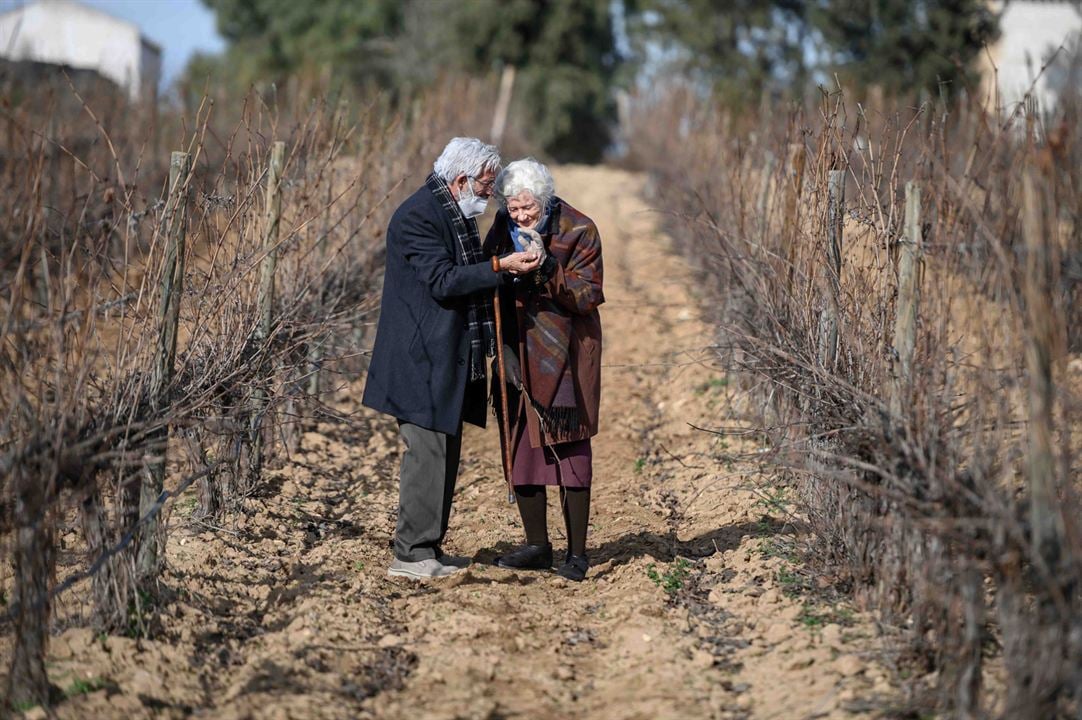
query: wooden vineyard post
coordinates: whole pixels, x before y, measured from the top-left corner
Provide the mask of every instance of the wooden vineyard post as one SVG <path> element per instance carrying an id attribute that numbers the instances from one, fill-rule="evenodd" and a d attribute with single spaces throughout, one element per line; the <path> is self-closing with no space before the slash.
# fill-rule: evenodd
<path id="1" fill-rule="evenodd" d="M 281 178 L 285 155 L 285 142 L 277 141 L 272 146 L 267 172 L 266 193 L 266 211 L 262 247 L 263 257 L 261 263 L 257 303 L 258 313 L 258 323 L 255 334 L 257 342 L 266 342 L 270 336 L 273 323 L 273 311 L 275 292 L 275 284 L 281 211 Z M 266 390 L 258 380 L 253 393 L 253 404 L 251 422 L 252 461 L 249 470 L 249 483 L 254 484 L 261 474 L 264 447 L 262 427 L 267 407 Z"/>
<path id="2" fill-rule="evenodd" d="M 159 400 L 167 399 L 168 385 L 173 378 L 178 330 L 180 302 L 183 289 L 186 235 L 186 189 L 187 177 L 190 170 L 190 156 L 185 152 L 172 152 L 170 164 L 170 188 L 167 209 L 167 241 L 165 262 L 162 275 L 161 287 L 160 326 L 156 360 L 155 390 Z"/>
<path id="3" fill-rule="evenodd" d="M 792 298 L 795 266 L 797 261 L 796 251 L 799 228 L 800 199 L 802 190 L 806 159 L 803 143 L 795 142 L 789 145 L 788 170 L 784 191 L 785 195 L 782 233 L 788 274 L 786 289 L 788 300 Z"/>
<path id="4" fill-rule="evenodd" d="M 53 492 L 54 483 L 43 469 L 29 469 L 16 462 L 10 477 L 15 499 L 14 507 L 13 570 L 14 645 L 5 696 L 11 703 L 48 706 L 50 686 L 45 665 L 45 657 L 49 633 L 50 605 L 48 601 L 48 584 L 53 574 L 55 559 L 53 532 L 47 504 Z M 0 713 L 7 709 L 0 699 Z"/>
<path id="5" fill-rule="evenodd" d="M 959 720 L 977 720 L 985 716 L 981 710 L 981 698 L 985 616 L 984 579 L 977 557 L 965 557 L 960 574 L 960 590 L 962 598 L 962 628 L 956 663 L 958 676 L 954 679 L 954 706 Z"/>
<path id="6" fill-rule="evenodd" d="M 915 182 L 907 182 L 905 192 L 905 218 L 903 235 L 899 242 L 897 294 L 888 397 L 891 418 L 899 418 L 902 411 L 902 401 L 911 382 L 912 359 L 914 352 L 919 299 L 919 265 L 921 257 L 922 228 L 921 221 L 921 189 Z"/>
<path id="7" fill-rule="evenodd" d="M 505 131 L 516 75 L 516 67 L 509 63 L 504 66 L 501 76 L 498 96 L 493 118 L 490 135 L 492 144 L 500 145 Z"/>
<path id="8" fill-rule="evenodd" d="M 12 149 L 16 148 L 15 139 L 15 133 L 16 115 L 13 113 L 6 113 L 7 121 L 6 126 L 7 130 L 6 143 L 6 148 Z M 8 162 L 8 170 L 7 187 L 12 190 L 16 183 L 17 174 L 19 171 L 20 163 L 12 162 Z M 12 97 L 10 81 L 4 83 L 3 93 L 6 98 Z"/>
<path id="9" fill-rule="evenodd" d="M 318 403 L 321 384 L 321 369 L 323 354 L 322 341 L 311 344 L 308 354 L 308 365 L 307 370 L 309 374 L 307 393 L 311 401 Z M 317 243 L 317 256 L 320 269 L 324 267 L 331 228 L 331 222 L 335 173 L 332 168 L 328 182 L 326 204 L 324 208 L 323 228 Z M 326 277 L 319 277 L 319 293 L 320 307 L 324 304 L 326 293 Z"/>
<path id="10" fill-rule="evenodd" d="M 59 187 L 60 174 L 59 161 L 59 149 L 54 143 L 57 136 L 57 112 L 54 108 L 50 113 L 47 126 L 47 136 L 43 141 L 45 146 L 44 150 L 48 158 L 48 181 L 46 187 L 45 201 L 46 205 L 42 212 L 40 257 L 39 302 L 42 308 L 48 309 L 49 305 L 49 262 L 45 239 L 48 231 L 50 216 L 55 217 L 59 214 L 58 209 L 60 200 Z"/>
<path id="11" fill-rule="evenodd" d="M 162 269 L 158 340 L 156 349 L 152 393 L 155 412 L 159 417 L 167 412 L 171 401 L 171 385 L 174 374 L 181 299 L 184 285 L 187 207 L 187 187 L 191 166 L 190 156 L 183 152 L 172 152 L 170 161 L 169 184 L 165 223 L 167 235 L 164 264 Z M 163 490 L 167 456 L 168 426 L 158 433 L 161 449 L 157 457 L 153 460 L 143 481 L 139 504 L 139 516 L 143 516 L 153 505 Z M 148 578 L 156 575 L 160 562 L 158 520 L 152 517 L 141 530 L 139 536 L 137 565 L 140 578 Z"/>
<path id="12" fill-rule="evenodd" d="M 822 286 L 823 302 L 819 325 L 818 358 L 821 367 L 829 372 L 834 370 L 837 353 L 839 327 L 841 262 L 844 215 L 844 202 L 845 170 L 831 170 L 829 174 L 828 190 L 827 244 Z"/>
<path id="13" fill-rule="evenodd" d="M 1054 310 L 1052 300 L 1052 240 L 1049 236 L 1055 225 L 1050 220 L 1047 195 L 1040 176 L 1033 165 L 1027 165 L 1023 177 L 1023 201 L 1022 226 L 1026 258 L 1023 287 L 1025 307 L 1026 362 L 1028 378 L 1028 453 L 1027 474 L 1034 556 L 1044 561 L 1047 570 L 1054 578 L 1061 555 L 1061 540 L 1064 530 L 1058 510 L 1055 476 L 1055 459 L 1053 451 L 1053 401 L 1052 360 L 1055 344 Z"/>
<path id="14" fill-rule="evenodd" d="M 757 212 L 759 221 L 758 244 L 760 253 L 764 253 L 769 228 L 768 217 L 770 213 L 771 187 L 776 160 L 773 154 L 768 154 L 763 170 L 762 179 L 762 184 L 758 201 Z"/>
<path id="15" fill-rule="evenodd" d="M 284 162 L 285 142 L 278 141 L 273 144 L 267 173 L 266 212 L 262 250 L 264 254 L 261 264 L 258 299 L 259 317 L 258 338 L 263 339 L 269 337 L 272 325 L 275 288 L 275 274 L 277 263 L 279 231 L 281 211 L 281 175 Z"/>

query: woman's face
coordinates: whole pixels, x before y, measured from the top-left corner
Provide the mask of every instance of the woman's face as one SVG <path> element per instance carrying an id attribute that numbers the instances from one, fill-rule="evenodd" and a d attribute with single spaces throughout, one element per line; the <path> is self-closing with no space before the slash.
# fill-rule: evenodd
<path id="1" fill-rule="evenodd" d="M 519 227 L 532 228 L 539 222 L 542 211 L 541 206 L 532 194 L 525 190 L 507 200 L 506 207 L 511 218 Z"/>

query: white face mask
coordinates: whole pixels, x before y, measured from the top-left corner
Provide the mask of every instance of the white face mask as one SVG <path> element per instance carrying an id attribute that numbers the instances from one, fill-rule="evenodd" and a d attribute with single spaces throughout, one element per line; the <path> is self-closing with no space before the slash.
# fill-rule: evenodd
<path id="1" fill-rule="evenodd" d="M 467 178 L 466 188 L 459 193 L 459 197 L 457 203 L 465 218 L 473 218 L 483 214 L 487 206 L 487 199 L 478 197 L 474 191 L 472 186 L 472 182 Z"/>

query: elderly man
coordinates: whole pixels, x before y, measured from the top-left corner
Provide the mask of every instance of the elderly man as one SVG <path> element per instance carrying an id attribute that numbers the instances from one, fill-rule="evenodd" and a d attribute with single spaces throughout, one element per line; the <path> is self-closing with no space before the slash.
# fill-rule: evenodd
<path id="1" fill-rule="evenodd" d="M 381 312 L 362 404 L 397 418 L 406 449 L 401 462 L 399 512 L 390 575 L 423 579 L 447 575 L 465 566 L 469 561 L 445 555 L 440 547 L 446 533 L 458 471 L 463 421 L 485 426 L 487 401 L 486 364 L 495 351 L 492 294 L 507 277 L 536 270 L 542 258 L 534 252 L 518 252 L 486 260 L 474 218 L 483 213 L 501 163 L 497 148 L 472 138 L 454 138 L 448 143 L 422 186 L 399 206 L 389 223 Z"/>

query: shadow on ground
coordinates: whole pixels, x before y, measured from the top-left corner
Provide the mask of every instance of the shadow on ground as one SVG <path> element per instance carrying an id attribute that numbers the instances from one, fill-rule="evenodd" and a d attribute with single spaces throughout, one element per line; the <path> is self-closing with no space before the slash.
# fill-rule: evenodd
<path id="1" fill-rule="evenodd" d="M 617 567 L 647 555 L 656 562 L 669 563 L 678 557 L 697 559 L 738 548 L 743 539 L 749 535 L 766 538 L 784 532 L 793 532 L 793 526 L 773 519 L 765 519 L 761 521 L 739 523 L 718 528 L 686 540 L 680 540 L 674 531 L 663 533 L 647 531 L 626 535 L 603 544 L 590 554 L 591 564 L 596 566 L 611 562 L 609 569 L 596 574 L 601 577 Z"/>

